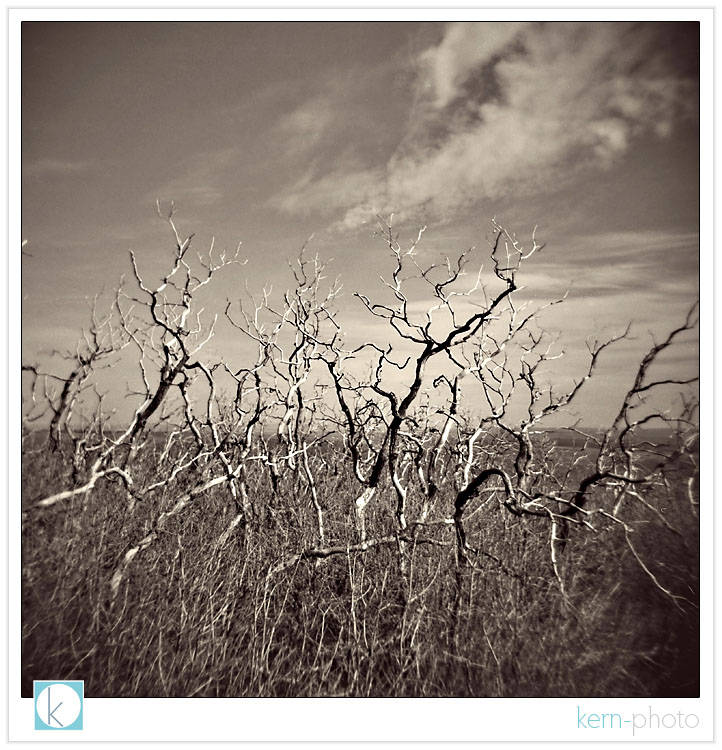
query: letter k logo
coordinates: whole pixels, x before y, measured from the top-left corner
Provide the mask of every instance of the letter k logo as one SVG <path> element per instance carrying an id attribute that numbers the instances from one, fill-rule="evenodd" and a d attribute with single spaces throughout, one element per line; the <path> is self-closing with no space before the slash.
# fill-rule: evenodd
<path id="1" fill-rule="evenodd" d="M 35 709 L 35 729 L 60 731 L 69 730 L 83 730 L 83 708 L 84 686 L 82 681 L 34 681 Z"/>
<path id="2" fill-rule="evenodd" d="M 51 711 L 51 687 L 53 686 L 48 686 L 47 690 L 48 712 L 48 716 L 47 725 L 52 726 L 52 721 L 56 722 L 59 727 L 63 727 L 63 725 L 55 715 L 55 712 L 62 706 L 63 702 L 58 703 L 56 707 Z"/>

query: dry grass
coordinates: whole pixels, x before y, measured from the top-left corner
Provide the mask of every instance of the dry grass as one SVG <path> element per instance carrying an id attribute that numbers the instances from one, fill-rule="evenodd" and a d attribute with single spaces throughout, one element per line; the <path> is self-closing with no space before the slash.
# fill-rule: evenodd
<path id="1" fill-rule="evenodd" d="M 676 532 L 641 504 L 626 518 L 635 530 L 635 546 L 658 581 L 683 599 L 676 605 L 637 563 L 617 525 L 596 524 L 596 533 L 576 527 L 560 561 L 566 599 L 550 566 L 548 525 L 541 518 L 514 518 L 493 501 L 468 514 L 467 535 L 480 554 L 464 565 L 457 564 L 453 526 L 438 525 L 423 533 L 437 544 L 381 544 L 364 551 L 349 551 L 320 559 L 301 559 L 269 576 L 271 568 L 317 543 L 316 515 L 301 474 L 287 473 L 275 493 L 263 466 L 253 465 L 248 484 L 257 519 L 221 544 L 217 543 L 232 516 L 225 488 L 213 488 L 167 524 L 159 539 L 131 564 L 114 603 L 109 596 L 110 576 L 125 552 L 183 488 L 178 482 L 129 513 L 120 484 L 105 480 L 92 493 L 28 518 L 23 534 L 23 695 L 32 695 L 32 679 L 84 679 L 87 696 L 693 696 L 698 692 L 697 522 L 673 485 L 668 496 L 648 498 Z M 315 476 L 329 544 L 345 548 L 357 541 L 352 505 L 356 490 L 347 462 L 340 456 Z M 25 455 L 23 490 L 28 499 L 61 485 L 62 459 L 47 451 Z M 393 491 L 386 487 L 370 506 L 367 521 L 369 539 L 393 534 Z M 450 515 L 454 500 L 443 495 L 437 505 L 437 518 Z"/>

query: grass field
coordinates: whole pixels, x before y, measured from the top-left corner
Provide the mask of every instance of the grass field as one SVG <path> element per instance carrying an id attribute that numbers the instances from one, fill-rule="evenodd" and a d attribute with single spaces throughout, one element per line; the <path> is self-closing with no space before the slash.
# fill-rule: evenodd
<path id="1" fill-rule="evenodd" d="M 221 537 L 234 513 L 225 486 L 210 489 L 167 523 L 152 546 L 140 553 L 129 568 L 114 602 L 109 595 L 110 578 L 124 554 L 183 490 L 183 481 L 165 488 L 129 512 L 121 483 L 110 480 L 39 515 L 28 514 L 23 533 L 23 696 L 32 695 L 32 679 L 84 679 L 86 696 L 695 696 L 699 692 L 698 523 L 682 493 L 684 466 L 664 494 L 660 484 L 645 505 L 632 502 L 626 517 L 648 572 L 639 565 L 615 523 L 594 522 L 595 531 L 574 527 L 559 564 L 563 591 L 550 563 L 548 523 L 533 517 L 518 518 L 504 511 L 494 492 L 481 493 L 467 513 L 467 536 L 477 554 L 461 565 L 456 557 L 454 527 L 443 521 L 454 511 L 448 485 L 443 489 L 417 543 L 397 541 L 392 517 L 393 489 L 385 484 L 367 511 L 368 540 L 382 540 L 364 551 L 350 550 L 358 541 L 353 502 L 358 490 L 347 459 L 332 448 L 311 453 L 329 553 L 324 558 L 293 559 L 300 550 L 317 548 L 316 515 L 302 473 L 285 472 L 275 490 L 262 463 L 251 465 L 248 482 L 255 518 L 226 539 Z M 36 442 L 24 455 L 23 494 L 26 502 L 65 484 L 69 470 L 61 455 Z M 153 477 L 153 455 L 144 458 L 148 480 Z M 602 506 L 604 489 L 592 501 Z M 410 498 L 409 517 L 417 515 Z"/>

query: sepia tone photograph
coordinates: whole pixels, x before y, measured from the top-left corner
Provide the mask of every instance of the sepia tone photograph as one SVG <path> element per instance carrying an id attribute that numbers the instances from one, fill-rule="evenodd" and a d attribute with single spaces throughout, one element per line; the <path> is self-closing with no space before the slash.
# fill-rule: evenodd
<path id="1" fill-rule="evenodd" d="M 700 181 L 700 23 L 680 21 L 71 21 L 23 21 L 21 30 L 22 296 L 22 412 L 21 683 L 22 697 L 33 697 L 34 680 L 83 681 L 86 698 L 446 697 L 461 698 L 690 698 L 700 696 Z"/>

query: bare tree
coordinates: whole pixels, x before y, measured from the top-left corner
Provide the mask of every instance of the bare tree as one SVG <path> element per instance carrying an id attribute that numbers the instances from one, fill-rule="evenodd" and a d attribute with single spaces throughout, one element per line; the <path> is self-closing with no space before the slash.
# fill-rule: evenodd
<path id="1" fill-rule="evenodd" d="M 394 265 L 389 282 L 382 279 L 392 301 L 375 303 L 367 295 L 356 293 L 369 314 L 386 322 L 397 343 L 368 342 L 348 351 L 335 339 L 325 346 L 322 358 L 329 372 L 338 406 L 337 428 L 342 431 L 356 479 L 362 487 L 355 503 L 360 535 L 359 550 L 376 546 L 366 533 L 365 512 L 387 478 L 395 497 L 394 512 L 400 549 L 422 527 L 453 526 L 456 530 L 458 560 L 462 565 L 487 552 L 469 544 L 464 519 L 469 505 L 481 492 L 497 498 L 501 507 L 517 518 L 535 518 L 549 525 L 551 569 L 563 587 L 560 557 L 572 524 L 592 530 L 595 516 L 617 524 L 631 546 L 631 528 L 621 514 L 626 498 L 640 496 L 633 489 L 659 481 L 666 468 L 683 457 L 693 461 L 696 402 L 687 399 L 680 415 L 660 411 L 647 396 L 662 386 L 686 389 L 697 379 L 648 377 L 657 359 L 681 334 L 696 328 L 695 306 L 686 320 L 643 358 L 634 382 L 606 432 L 590 438 L 562 477 L 550 470 L 548 454 L 537 448 L 550 417 L 569 410 L 595 373 L 599 360 L 607 349 L 628 335 L 629 330 L 602 340 L 588 341 L 589 364 L 578 380 L 565 391 L 542 383 L 543 368 L 564 354 L 540 323 L 545 308 L 563 302 L 566 297 L 538 307 L 518 300 L 518 275 L 527 261 L 543 250 L 533 234 L 528 250 L 500 224 L 493 222 L 489 250 L 492 266 L 491 279 L 483 282 L 480 270 L 466 288 L 461 286 L 470 252 L 442 263 L 419 264 L 417 251 L 423 229 L 404 251 L 388 223 L 381 221 L 381 234 L 391 252 Z M 635 435 L 641 437 L 644 427 L 658 421 L 669 426 L 675 434 L 685 433 L 676 449 L 659 452 L 653 465 L 648 464 L 649 449 L 633 445 Z M 441 486 L 448 485 L 450 476 L 456 476 L 452 516 L 428 517 Z M 464 387 L 473 382 L 488 411 L 474 426 L 464 411 Z M 365 350 L 373 354 L 372 374 L 367 383 L 353 381 L 346 365 Z M 414 317 L 415 304 L 407 287 L 420 282 L 431 302 L 421 317 Z M 585 508 L 594 489 L 614 492 L 612 507 Z M 496 451 L 478 451 L 478 442 L 492 434 L 500 435 Z M 446 371 L 427 383 L 429 362 L 442 360 Z M 588 465 L 590 444 L 598 453 L 589 473 L 577 477 L 581 463 Z M 306 550 L 292 559 L 325 557 L 329 549 Z M 403 387 L 387 385 L 390 370 L 408 378 Z M 409 517 L 410 492 L 422 497 L 416 515 Z M 646 404 L 644 416 L 635 418 L 631 412 Z M 431 425 L 430 412 L 436 413 L 436 423 Z M 578 434 L 576 424 L 567 429 Z"/>
<path id="2" fill-rule="evenodd" d="M 666 483 L 679 463 L 696 468 L 697 405 L 694 395 L 695 379 L 655 375 L 658 358 L 697 325 L 697 310 L 647 352 L 606 431 L 586 435 L 576 422 L 564 429 L 582 442 L 581 450 L 562 458 L 548 437 L 550 420 L 574 408 L 606 352 L 630 332 L 588 341 L 588 363 L 576 381 L 565 388 L 544 381 L 563 354 L 559 339 L 543 327 L 544 310 L 566 298 L 534 306 L 520 294 L 522 269 L 545 250 L 533 232 L 527 247 L 495 219 L 488 242 L 489 271 L 466 269 L 477 252 L 473 247 L 453 260 L 424 261 L 420 249 L 424 228 L 403 248 L 390 223 L 380 220 L 380 236 L 390 252 L 392 267 L 376 299 L 357 291 L 355 296 L 372 320 L 385 324 L 386 335 L 349 346 L 336 304 L 342 285 L 325 277 L 327 265 L 303 250 L 292 265 L 292 287 L 275 302 L 269 289 L 258 295 L 246 291 L 237 308 L 228 301 L 222 314 L 203 319 L 199 299 L 216 274 L 239 264 L 239 250 L 190 257 L 192 235 L 183 239 L 175 226 L 173 207 L 165 215 L 174 243 L 172 263 L 158 283 L 150 282 L 131 252 L 133 291 L 121 284 L 105 317 L 93 305 L 91 325 L 75 352 L 67 355 L 69 375 L 53 375 L 34 364 L 23 367 L 30 381 L 27 423 L 47 419 L 51 449 L 72 454 L 71 485 L 34 500 L 35 510 L 96 490 L 102 480 L 121 480 L 130 514 L 147 498 L 168 495 L 160 510 L 113 566 L 110 589 L 115 598 L 131 562 L 161 536 L 169 521 L 216 488 L 226 488 L 233 511 L 215 545 L 220 550 L 239 528 L 245 541 L 264 532 L 260 517 L 273 511 L 271 498 L 288 490 L 303 501 L 313 520 L 314 540 L 298 549 L 282 549 L 268 571 L 268 580 L 308 559 L 316 561 L 391 547 L 396 549 L 401 577 L 410 592 L 415 548 L 450 550 L 458 573 L 458 606 L 465 570 L 490 562 L 512 576 L 507 562 L 475 540 L 484 515 L 495 510 L 537 525 L 548 534 L 548 567 L 565 597 L 564 550 L 573 528 L 593 534 L 601 523 L 617 528 L 634 558 L 659 591 L 679 604 L 681 597 L 662 582 L 637 548 L 631 508 L 643 508 L 675 531 L 647 496 Z M 125 359 L 131 350 L 140 383 L 133 412 L 125 427 L 112 430 L 95 375 L 104 364 Z M 323 474 L 329 468 L 322 449 L 328 436 L 345 450 L 337 462 L 347 467 L 353 487 L 356 533 L 327 524 L 339 504 Z M 220 321 L 253 347 L 254 353 L 241 365 L 202 356 Z M 661 408 L 654 394 L 672 388 L 683 396 Z M 269 493 L 250 486 L 259 466 L 267 475 Z M 666 444 L 649 440 L 649 428 L 664 426 L 670 436 Z M 686 483 L 691 510 L 696 513 L 693 473 Z M 369 508 L 386 521 L 369 526 Z M 150 475 L 143 459 L 150 455 L 154 464 Z"/>

